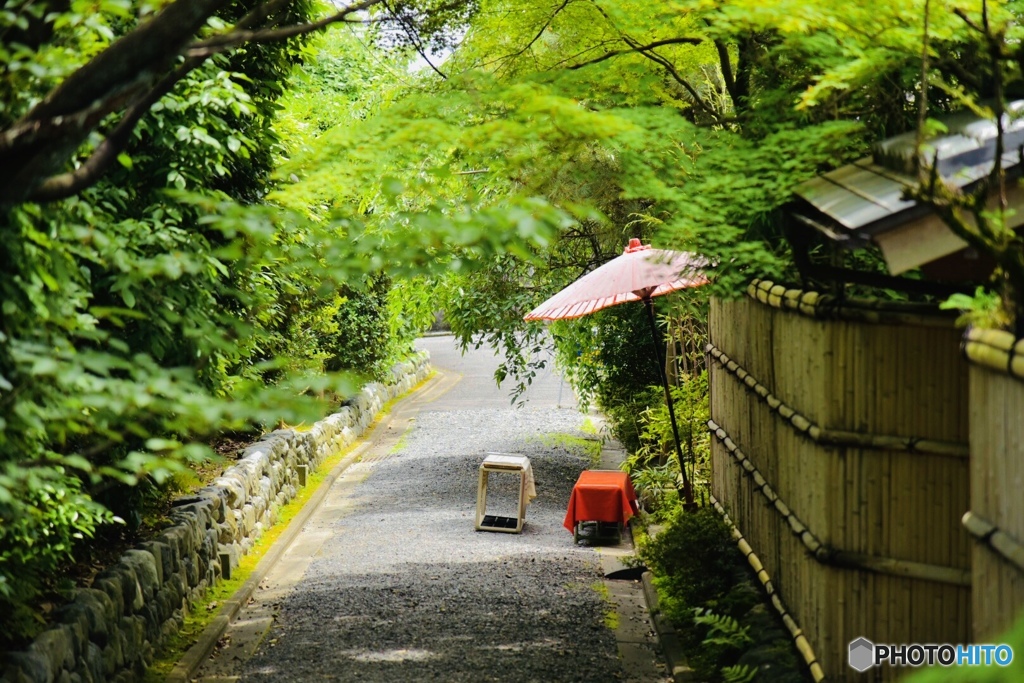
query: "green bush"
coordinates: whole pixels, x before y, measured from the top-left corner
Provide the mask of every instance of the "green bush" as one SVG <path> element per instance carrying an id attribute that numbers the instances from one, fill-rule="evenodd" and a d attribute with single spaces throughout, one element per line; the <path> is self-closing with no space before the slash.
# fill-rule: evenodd
<path id="1" fill-rule="evenodd" d="M 737 609 L 724 609 L 721 603 L 735 586 L 745 583 L 747 569 L 730 536 L 729 529 L 713 509 L 703 508 L 691 513 L 679 508 L 656 538 L 644 547 L 643 558 L 648 567 L 654 572 L 660 592 L 665 596 L 664 609 L 667 616 L 680 624 L 692 620 L 694 608 L 708 608 L 724 616 L 738 617 L 756 601 L 756 595 L 750 604 L 739 605 Z"/>
<path id="2" fill-rule="evenodd" d="M 628 472 L 646 509 L 654 514 L 658 520 L 666 519 L 679 504 L 677 488 L 681 476 L 675 448 L 675 439 L 667 406 L 663 400 L 659 400 L 640 415 L 639 448 L 629 456 L 623 464 L 623 469 Z M 702 371 L 696 375 L 683 374 L 680 378 L 680 384 L 672 387 L 672 392 L 681 450 L 691 478 L 701 482 L 709 480 L 710 438 L 706 425 L 709 415 L 707 371 Z M 696 499 L 701 500 L 704 491 L 698 488 Z M 659 394 L 654 398 L 660 399 L 663 394 Z"/>
<path id="3" fill-rule="evenodd" d="M 161 493 L 161 484 L 211 452 L 199 444 L 219 429 L 241 428 L 285 417 L 279 396 L 257 407 L 256 392 L 279 366 L 309 367 L 318 349 L 290 341 L 282 331 L 299 312 L 291 307 L 295 293 L 315 279 L 316 270 L 298 267 L 297 245 L 308 240 L 289 232 L 279 214 L 249 215 L 244 225 L 213 225 L 217 202 L 255 203 L 265 195 L 278 139 L 270 127 L 303 39 L 268 45 L 254 45 L 213 58 L 184 78 L 141 119 L 127 147 L 101 181 L 68 199 L 44 204 L 25 203 L 0 206 L 0 477 L 0 641 L 28 637 L 41 625 L 38 606 L 67 575 L 68 564 L 83 557 L 82 547 L 94 534 L 121 533 L 108 525 L 118 515 L 137 528 L 141 521 L 140 505 Z M 15 120 L 62 79 L 135 23 L 131 4 L 54 8 L 29 59 L 53 68 L 0 68 L 0 90 L 22 94 L 5 100 L 4 121 Z M 255 4 L 247 0 L 225 7 L 218 18 L 231 24 Z M 279 17 L 283 21 L 301 20 L 311 8 L 295 2 Z M 94 134 L 76 154 L 82 162 L 102 138 Z M 4 67 L 25 58 L 27 49 L 0 55 Z M 307 297 L 307 309 L 322 304 Z"/>
<path id="4" fill-rule="evenodd" d="M 47 581 L 71 559 L 75 544 L 93 536 L 99 526 L 113 521 L 113 515 L 83 492 L 78 478 L 61 468 L 40 468 L 31 470 L 8 462 L 0 474 L 0 605 L 6 614 L 0 644 L 19 635 L 31 635 L 42 627 L 43 622 L 27 599 L 40 593 Z"/>
<path id="5" fill-rule="evenodd" d="M 774 683 L 798 683 L 805 678 L 791 641 L 774 612 L 767 609 L 746 561 L 735 545 L 727 525 L 712 508 L 702 508 L 694 512 L 686 512 L 677 507 L 663 530 L 653 539 L 641 544 L 640 557 L 653 572 L 664 613 L 674 623 L 689 664 L 695 671 L 698 679 L 712 683 L 753 680 Z"/>
<path id="6" fill-rule="evenodd" d="M 327 355 L 326 368 L 331 371 L 342 371 L 347 370 L 363 373 L 380 380 L 386 372 L 391 349 L 387 304 L 387 284 L 383 278 L 377 278 L 364 290 L 346 289 L 343 301 L 335 314 L 336 332 L 323 341 Z"/>

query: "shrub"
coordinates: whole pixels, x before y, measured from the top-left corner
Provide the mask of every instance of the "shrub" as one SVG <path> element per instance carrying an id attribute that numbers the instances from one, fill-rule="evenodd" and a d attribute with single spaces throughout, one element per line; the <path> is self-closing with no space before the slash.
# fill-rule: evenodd
<path id="1" fill-rule="evenodd" d="M 0 613 L 4 613 L 4 628 L 0 630 L 0 645 L 34 634 L 44 626 L 31 601 L 43 590 L 45 583 L 71 560 L 74 545 L 83 539 L 92 537 L 98 526 L 113 521 L 111 513 L 92 501 L 82 490 L 78 477 L 67 475 L 62 468 L 23 468 L 8 462 L 0 475 L 0 601 Z"/>
<path id="2" fill-rule="evenodd" d="M 335 317 L 337 332 L 325 341 L 324 346 L 329 355 L 325 367 L 330 371 L 350 370 L 368 374 L 379 380 L 385 372 L 390 350 L 390 333 L 387 311 L 387 282 L 382 278 L 377 278 L 364 290 L 349 289 L 345 294 L 345 301 L 339 307 Z"/>
<path id="3" fill-rule="evenodd" d="M 741 610 L 721 610 L 720 603 L 736 585 L 746 581 L 746 568 L 730 537 L 729 529 L 713 509 L 704 507 L 690 514 L 679 508 L 659 535 L 643 548 L 643 559 L 654 572 L 659 590 L 665 597 L 664 610 L 671 619 L 679 623 L 690 622 L 695 608 L 709 607 L 721 615 L 736 617 L 743 615 Z"/>
<path id="4" fill-rule="evenodd" d="M 761 683 L 796 683 L 805 679 L 790 640 L 774 612 L 766 608 L 747 563 L 735 546 L 729 528 L 712 508 L 702 508 L 692 513 L 677 507 L 663 530 L 654 539 L 640 545 L 640 557 L 653 572 L 665 615 L 674 623 L 690 665 L 695 671 L 697 679 L 714 683 L 738 683 L 755 680 Z"/>

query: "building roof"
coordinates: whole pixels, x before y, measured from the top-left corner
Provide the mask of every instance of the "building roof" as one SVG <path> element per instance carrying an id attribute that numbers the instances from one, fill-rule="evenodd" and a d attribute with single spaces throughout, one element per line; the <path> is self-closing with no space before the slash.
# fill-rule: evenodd
<path id="1" fill-rule="evenodd" d="M 891 273 L 897 274 L 963 249 L 967 245 L 934 216 L 928 207 L 904 198 L 904 191 L 917 185 L 916 133 L 911 132 L 876 143 L 872 155 L 803 183 L 794 191 L 799 200 L 795 211 L 798 217 L 836 241 L 855 246 L 871 241 L 881 246 Z M 991 172 L 996 152 L 996 123 L 971 113 L 959 113 L 941 119 L 948 132 L 925 141 L 921 157 L 934 162 L 941 177 L 955 187 L 968 188 Z M 1021 149 L 1024 145 L 1024 100 L 1009 103 L 1004 119 L 1004 145 L 1003 166 L 1009 169 L 1021 166 Z M 1024 207 L 1023 193 L 1013 192 Z M 1023 215 L 1017 221 L 1024 223 Z"/>

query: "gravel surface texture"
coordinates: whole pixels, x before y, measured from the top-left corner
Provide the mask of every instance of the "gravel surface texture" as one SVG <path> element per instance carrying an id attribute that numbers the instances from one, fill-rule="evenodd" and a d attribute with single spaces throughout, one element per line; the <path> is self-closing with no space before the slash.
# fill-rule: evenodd
<path id="1" fill-rule="evenodd" d="M 622 677 L 614 635 L 604 622 L 608 606 L 597 588 L 602 577 L 593 550 L 575 546 L 562 523 L 571 488 L 581 470 L 591 465 L 584 455 L 563 447 L 550 434 L 583 434 L 584 415 L 562 403 L 572 393 L 549 377 L 540 399 L 512 409 L 504 392 L 496 391 L 485 369 L 494 360 L 485 355 L 468 362 L 450 354 L 450 339 L 429 340 L 436 365 L 464 376 L 445 396 L 421 408 L 411 428 L 392 450 L 372 458 L 367 477 L 353 488 L 353 510 L 310 527 L 327 537 L 300 580 L 276 605 L 273 624 L 253 656 L 235 670 L 245 681 L 341 680 L 366 682 L 443 681 L 611 681 Z M 534 469 L 538 496 L 528 508 L 523 534 L 474 532 L 478 466 L 488 451 L 528 454 Z M 488 513 L 513 509 L 514 475 L 491 475 Z"/>

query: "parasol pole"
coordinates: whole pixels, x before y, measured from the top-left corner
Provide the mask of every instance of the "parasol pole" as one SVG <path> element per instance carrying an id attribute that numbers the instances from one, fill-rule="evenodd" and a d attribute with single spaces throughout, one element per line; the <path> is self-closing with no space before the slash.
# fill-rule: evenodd
<path id="1" fill-rule="evenodd" d="M 674 438 L 675 449 L 683 480 L 683 488 L 681 495 L 687 505 L 691 505 L 693 501 L 693 494 L 691 485 L 684 465 L 674 407 L 664 361 L 658 341 L 657 328 L 652 298 L 646 295 L 642 300 L 647 311 L 652 334 L 652 340 L 662 380 Z"/>

